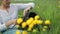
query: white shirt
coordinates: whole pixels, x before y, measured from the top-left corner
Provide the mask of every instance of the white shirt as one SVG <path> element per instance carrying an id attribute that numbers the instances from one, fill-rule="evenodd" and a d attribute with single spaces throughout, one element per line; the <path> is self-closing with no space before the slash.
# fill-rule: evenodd
<path id="1" fill-rule="evenodd" d="M 33 8 L 35 4 L 33 3 L 23 4 L 17 3 L 15 4 L 10 4 L 10 6 L 9 13 L 6 12 L 8 11 L 0 9 L 0 31 L 3 31 L 7 29 L 7 28 L 5 24 L 6 22 L 13 19 L 17 19 L 18 17 L 18 10 L 24 9 L 31 5 Z M 8 27 L 11 28 L 14 26 L 14 25 L 13 24 Z"/>

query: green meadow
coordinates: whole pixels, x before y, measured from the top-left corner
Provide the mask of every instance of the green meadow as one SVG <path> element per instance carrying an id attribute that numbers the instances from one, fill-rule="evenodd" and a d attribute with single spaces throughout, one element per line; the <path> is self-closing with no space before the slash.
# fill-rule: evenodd
<path id="1" fill-rule="evenodd" d="M 35 12 L 44 20 L 50 20 L 51 22 L 50 29 L 51 27 L 50 31 L 41 31 L 37 33 L 32 33 L 32 32 L 29 34 L 60 34 L 60 6 L 59 8 L 60 4 L 60 1 L 59 3 L 60 0 L 38 0 L 29 1 L 25 1 L 21 0 L 23 1 L 12 1 L 12 3 L 25 3 L 34 2 L 35 3 L 35 7 L 31 10 L 29 10 Z M 20 10 L 18 14 L 19 16 L 18 15 L 19 18 L 23 16 L 23 10 Z"/>

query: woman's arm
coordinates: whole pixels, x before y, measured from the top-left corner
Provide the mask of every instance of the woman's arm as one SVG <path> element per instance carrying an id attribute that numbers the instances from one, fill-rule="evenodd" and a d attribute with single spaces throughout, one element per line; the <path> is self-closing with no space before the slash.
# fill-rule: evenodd
<path id="1" fill-rule="evenodd" d="M 12 24 L 16 24 L 16 18 L 15 20 L 11 20 L 5 23 L 1 24 L 2 22 L 0 20 L 0 31 L 4 31 L 4 30 L 8 29 L 8 27 Z"/>
<path id="2" fill-rule="evenodd" d="M 19 9 L 17 10 L 24 9 L 25 9 L 29 7 L 30 6 L 34 8 L 35 4 L 33 3 L 24 3 L 26 4 L 22 3 L 14 3 L 16 4 L 12 4 L 10 5 L 15 6 Z"/>

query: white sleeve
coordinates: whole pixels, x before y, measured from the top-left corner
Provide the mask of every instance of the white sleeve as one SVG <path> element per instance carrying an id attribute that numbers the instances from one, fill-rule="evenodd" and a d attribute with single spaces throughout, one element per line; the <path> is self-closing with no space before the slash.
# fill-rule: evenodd
<path id="1" fill-rule="evenodd" d="M 18 3 L 14 4 L 11 4 L 17 7 L 19 9 L 17 10 L 28 8 L 26 7 L 32 6 L 34 9 L 35 4 L 33 3 L 21 4 L 23 3 Z"/>

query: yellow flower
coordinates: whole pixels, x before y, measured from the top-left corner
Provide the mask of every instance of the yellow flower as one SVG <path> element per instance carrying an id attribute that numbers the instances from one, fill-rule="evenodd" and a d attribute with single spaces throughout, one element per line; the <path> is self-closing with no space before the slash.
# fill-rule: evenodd
<path id="1" fill-rule="evenodd" d="M 24 21 L 22 20 L 24 19 L 21 18 L 17 19 L 17 24 L 21 24 L 20 23 Z"/>
<path id="2" fill-rule="evenodd" d="M 37 20 L 35 20 L 31 23 L 35 25 L 37 22 Z"/>
<path id="3" fill-rule="evenodd" d="M 42 24 L 44 22 L 41 20 L 37 20 L 36 24 L 37 23 L 38 24 Z"/>
<path id="4" fill-rule="evenodd" d="M 33 21 L 34 20 L 31 16 L 29 19 L 29 20 Z"/>
<path id="5" fill-rule="evenodd" d="M 26 29 L 29 31 L 30 31 L 33 29 L 31 28 Z"/>
<path id="6" fill-rule="evenodd" d="M 35 17 L 35 20 L 38 20 L 40 18 L 37 14 Z"/>
<path id="7" fill-rule="evenodd" d="M 46 31 L 45 27 L 44 29 L 43 27 L 43 31 Z"/>
<path id="8" fill-rule="evenodd" d="M 46 26 L 44 26 L 44 28 L 49 28 Z"/>
<path id="9" fill-rule="evenodd" d="M 29 28 L 33 28 L 34 26 L 34 24 L 30 24 L 29 27 Z"/>
<path id="10" fill-rule="evenodd" d="M 19 28 L 21 26 L 17 25 L 16 24 L 16 28 Z"/>
<path id="11" fill-rule="evenodd" d="M 36 32 L 38 30 L 34 29 L 33 28 L 33 32 Z"/>
<path id="12" fill-rule="evenodd" d="M 26 22 L 28 26 L 29 25 L 32 23 L 31 20 L 27 20 Z"/>
<path id="13" fill-rule="evenodd" d="M 20 34 L 20 30 L 18 30 L 17 29 L 16 34 Z"/>
<path id="14" fill-rule="evenodd" d="M 28 32 L 27 31 L 23 31 L 22 34 L 28 34 Z"/>
<path id="15" fill-rule="evenodd" d="M 22 24 L 22 28 L 25 28 L 27 26 L 26 22 L 23 22 Z"/>
<path id="16" fill-rule="evenodd" d="M 32 17 L 30 18 L 26 21 L 27 25 L 29 25 L 33 22 L 33 18 Z"/>
<path id="17" fill-rule="evenodd" d="M 45 23 L 47 25 L 49 25 L 50 24 L 50 20 L 46 20 Z"/>

